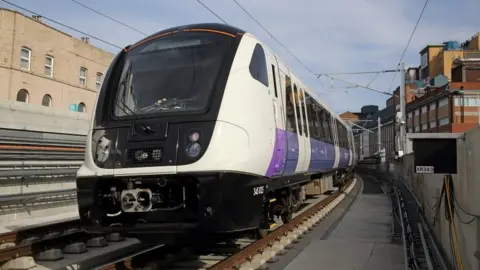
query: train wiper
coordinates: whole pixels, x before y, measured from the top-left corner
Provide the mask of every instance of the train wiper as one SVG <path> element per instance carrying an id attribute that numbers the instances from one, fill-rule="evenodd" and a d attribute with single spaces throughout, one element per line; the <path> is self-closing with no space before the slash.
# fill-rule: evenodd
<path id="1" fill-rule="evenodd" d="M 124 75 L 122 80 L 119 84 L 120 89 L 116 92 L 119 93 L 125 92 L 124 91 L 127 86 L 126 85 L 129 80 L 131 76 L 132 65 L 130 61 L 127 62 L 128 67 Z M 122 98 L 118 98 L 115 104 L 118 108 L 122 110 L 127 116 L 134 115 L 132 116 L 138 117 L 132 109 L 127 105 L 125 103 Z M 131 89 L 131 83 L 129 83 L 129 85 L 128 89 Z M 131 113 L 127 113 L 125 109 L 123 108 L 125 108 Z M 122 108 L 119 104 L 119 103 L 124 106 Z"/>
<path id="2" fill-rule="evenodd" d="M 141 109 L 140 112 L 150 111 L 158 108 L 166 110 L 167 109 L 182 109 L 186 108 L 186 106 L 185 102 L 179 101 L 178 99 L 174 98 L 170 100 L 167 100 L 164 98 L 151 105 L 148 106 Z"/>

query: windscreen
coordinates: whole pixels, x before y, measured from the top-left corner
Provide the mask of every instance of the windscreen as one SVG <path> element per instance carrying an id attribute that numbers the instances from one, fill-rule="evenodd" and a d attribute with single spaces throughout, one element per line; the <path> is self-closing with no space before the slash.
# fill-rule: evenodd
<path id="1" fill-rule="evenodd" d="M 135 115 L 154 114 L 169 112 L 185 112 L 200 111 L 205 109 L 212 94 L 227 51 L 233 38 L 226 35 L 208 32 L 181 32 L 179 33 L 150 40 L 134 48 L 128 52 L 122 64 L 123 68 L 117 87 L 114 115 L 118 117 L 135 114 Z"/>

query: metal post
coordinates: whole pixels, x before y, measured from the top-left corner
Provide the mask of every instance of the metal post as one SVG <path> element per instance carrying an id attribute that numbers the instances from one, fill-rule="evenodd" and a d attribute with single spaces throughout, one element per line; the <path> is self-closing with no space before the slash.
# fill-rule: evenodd
<path id="1" fill-rule="evenodd" d="M 381 119 L 379 116 L 377 121 L 378 125 L 378 149 L 379 155 L 381 150 L 382 145 L 381 136 Z"/>
<path id="2" fill-rule="evenodd" d="M 400 111 L 401 115 L 400 130 L 400 145 L 399 150 L 403 151 L 405 155 L 406 148 L 405 141 L 406 132 L 405 125 L 405 105 L 406 101 L 405 94 L 405 73 L 404 64 L 402 61 L 400 64 Z"/>
<path id="3" fill-rule="evenodd" d="M 359 156 L 359 160 L 363 160 L 363 131 L 360 131 L 359 138 L 360 138 L 359 141 L 359 149 L 360 151 Z"/>
<path id="4" fill-rule="evenodd" d="M 480 125 L 480 95 L 477 95 L 477 102 L 476 100 L 477 110 L 478 122 Z"/>

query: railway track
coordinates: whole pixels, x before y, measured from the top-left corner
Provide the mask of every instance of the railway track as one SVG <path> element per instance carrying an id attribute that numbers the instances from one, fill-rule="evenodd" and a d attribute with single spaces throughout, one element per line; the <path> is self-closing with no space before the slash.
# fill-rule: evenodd
<path id="1" fill-rule="evenodd" d="M 355 186 L 356 180 L 352 179 L 347 183 L 346 187 L 331 194 L 321 201 L 315 201 L 302 209 L 289 223 L 276 227 L 263 239 L 257 240 L 249 234 L 232 239 L 194 241 L 187 246 L 147 245 L 133 238 L 124 237 L 118 234 L 100 235 L 90 235 L 80 229 L 77 220 L 23 230 L 0 235 L 0 261 L 1 269 L 9 269 L 18 268 L 18 263 L 32 267 L 36 264 L 51 269 L 223 269 L 259 269 L 264 267 L 268 262 L 275 261 L 277 256 L 283 254 L 329 213 L 345 196 Z"/>
<path id="2" fill-rule="evenodd" d="M 333 193 L 326 198 L 308 207 L 294 217 L 291 221 L 276 228 L 268 234 L 265 238 L 258 240 L 248 236 L 220 241 L 204 241 L 181 247 L 164 246 L 160 249 L 140 253 L 136 255 L 129 256 L 121 260 L 104 265 L 97 269 L 143 269 L 147 270 L 162 269 L 265 269 L 267 263 L 276 261 L 277 257 L 287 252 L 290 247 L 311 230 L 339 204 L 355 185 L 357 179 L 353 179 L 347 183 L 346 188 Z"/>
<path id="3" fill-rule="evenodd" d="M 6 233 L 0 235 L 0 269 L 28 269 L 37 265 L 45 267 L 48 269 L 90 269 L 98 265 L 104 264 L 116 259 L 120 259 L 126 256 L 150 249 L 157 248 L 162 245 L 153 246 L 144 244 L 133 238 L 126 238 L 118 234 L 98 235 L 90 235 L 80 229 L 80 225 L 77 219 L 68 221 L 34 227 Z"/>
<path id="4" fill-rule="evenodd" d="M 406 258 L 405 263 L 409 269 L 427 270 L 442 269 L 447 269 L 446 265 L 438 248 L 430 233 L 429 229 L 426 223 L 415 199 L 413 195 L 403 183 L 392 180 L 387 174 L 375 172 L 367 169 L 363 174 L 373 179 L 381 179 L 385 183 L 389 183 L 392 189 L 392 200 L 393 214 L 399 224 L 398 233 L 401 238 L 404 245 L 405 255 Z"/>

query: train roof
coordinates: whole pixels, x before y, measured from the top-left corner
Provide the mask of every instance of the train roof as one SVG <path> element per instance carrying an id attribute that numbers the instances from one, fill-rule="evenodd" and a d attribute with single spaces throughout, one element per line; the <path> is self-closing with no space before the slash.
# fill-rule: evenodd
<path id="1" fill-rule="evenodd" d="M 223 32 L 234 35 L 247 33 L 246 32 L 246 31 L 236 27 L 229 25 L 218 23 L 200 23 L 196 24 L 189 24 L 178 26 L 173 27 L 166 29 L 160 31 L 150 35 L 132 45 L 133 48 L 136 44 L 144 43 L 143 42 L 145 41 L 166 33 L 177 31 L 181 31 L 187 29 L 203 29 L 214 30 Z"/>
<path id="2" fill-rule="evenodd" d="M 332 115 L 343 124 L 348 128 L 349 126 L 321 99 L 317 93 L 316 93 L 296 75 L 290 67 L 268 46 L 262 42 L 256 37 L 251 33 L 247 32 L 244 30 L 230 25 L 219 23 L 199 23 L 197 24 L 190 24 L 173 27 L 159 31 L 139 41 L 132 45 L 133 47 L 137 44 L 139 44 L 156 36 L 158 36 L 168 32 L 181 31 L 185 29 L 190 29 L 194 28 L 199 29 L 206 29 L 220 31 L 234 35 L 239 35 L 247 34 L 258 41 L 266 49 L 278 59 L 289 71 L 291 75 L 295 77 L 297 81 L 301 82 L 305 87 L 308 94 L 314 98 L 323 107 Z"/>
<path id="3" fill-rule="evenodd" d="M 320 97 L 315 91 L 313 91 L 311 87 L 301 80 L 299 76 L 297 76 L 293 70 L 283 61 L 281 57 L 278 56 L 269 46 L 265 44 L 256 37 L 256 36 L 249 32 L 244 33 L 247 34 L 253 38 L 254 38 L 266 49 L 277 58 L 277 61 L 281 62 L 289 71 L 291 75 L 293 75 L 297 81 L 301 82 L 305 87 L 306 92 L 311 96 L 325 109 L 332 115 L 340 122 L 349 129 L 351 127 L 344 120 L 340 118 L 338 114 L 329 107 Z"/>

